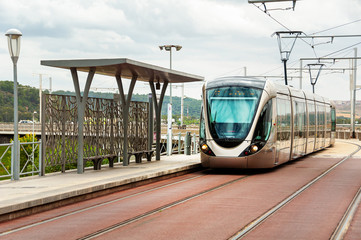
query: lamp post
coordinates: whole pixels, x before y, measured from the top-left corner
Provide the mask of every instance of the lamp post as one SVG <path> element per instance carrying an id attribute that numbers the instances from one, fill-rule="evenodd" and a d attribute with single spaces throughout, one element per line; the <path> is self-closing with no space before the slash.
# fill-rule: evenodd
<path id="1" fill-rule="evenodd" d="M 164 46 L 159 46 L 160 50 L 166 49 L 165 50 L 170 52 L 170 69 L 172 69 L 172 48 L 175 48 L 177 52 L 178 51 L 181 50 L 182 46 L 178 45 L 162 45 Z M 170 102 L 172 105 L 172 83 L 170 83 Z"/>
<path id="2" fill-rule="evenodd" d="M 8 46 L 10 55 L 13 62 L 14 85 L 14 133 L 13 156 L 13 180 L 19 180 L 20 166 L 19 146 L 18 133 L 18 97 L 17 74 L 17 62 L 19 57 L 20 49 L 20 41 L 22 34 L 19 30 L 15 29 L 9 29 L 5 35 L 8 39 Z"/>
<path id="3" fill-rule="evenodd" d="M 170 83 L 170 103 L 168 107 L 168 128 L 167 149 L 167 155 L 171 155 L 172 147 L 172 83 Z M 164 46 L 159 46 L 160 50 L 166 49 L 165 50 L 170 52 L 170 69 L 172 69 L 172 48 L 175 48 L 177 52 L 178 51 L 183 47 L 179 45 L 162 45 Z M 181 102 L 183 101 L 183 97 L 182 95 Z"/>
<path id="4" fill-rule="evenodd" d="M 34 172 L 34 162 L 35 158 L 34 156 L 35 148 L 34 150 L 35 136 L 35 114 L 37 114 L 37 113 L 35 110 L 33 113 L 33 136 L 32 151 L 32 173 L 33 171 L 32 175 Z"/>
<path id="5" fill-rule="evenodd" d="M 34 138 L 35 134 L 35 114 L 37 114 L 37 113 L 35 110 L 33 113 L 33 142 L 35 142 L 35 136 Z"/>

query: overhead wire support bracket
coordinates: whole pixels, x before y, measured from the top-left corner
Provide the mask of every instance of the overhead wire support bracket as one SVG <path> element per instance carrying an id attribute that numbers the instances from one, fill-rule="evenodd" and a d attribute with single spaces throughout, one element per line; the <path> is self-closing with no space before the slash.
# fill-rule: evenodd
<path id="1" fill-rule="evenodd" d="M 332 39 L 340 37 L 340 38 L 347 37 L 361 37 L 361 35 L 306 35 L 302 36 L 298 36 L 298 38 L 330 38 Z M 283 38 L 295 38 L 295 36 L 286 36 Z"/>
<path id="2" fill-rule="evenodd" d="M 267 13 L 268 11 L 275 10 L 288 10 L 292 8 L 293 12 L 295 10 L 296 2 L 298 0 L 248 0 L 248 3 L 253 4 L 259 3 L 263 5 L 264 7 L 264 12 Z M 275 2 L 292 2 L 292 7 L 284 9 L 279 8 L 275 9 L 268 9 L 267 11 L 266 3 L 273 3 Z"/>
<path id="3" fill-rule="evenodd" d="M 280 31 L 273 33 L 271 36 L 277 35 L 278 44 L 281 57 L 281 61 L 283 62 L 284 68 L 284 73 L 285 85 L 288 85 L 287 76 L 287 62 L 294 46 L 298 36 L 304 33 L 301 31 Z M 284 46 L 282 45 L 282 41 L 283 35 L 294 35 L 296 36 L 292 43 L 289 45 Z"/>
<path id="4" fill-rule="evenodd" d="M 325 64 L 318 63 L 315 63 L 311 64 L 307 64 L 307 65 L 309 69 L 310 81 L 312 86 L 313 92 L 314 94 L 315 92 L 315 84 L 316 84 L 319 77 L 321 71 L 324 65 Z M 312 77 L 312 70 L 317 70 L 317 74 L 316 77 Z M 313 67 L 315 68 L 312 68 Z"/>

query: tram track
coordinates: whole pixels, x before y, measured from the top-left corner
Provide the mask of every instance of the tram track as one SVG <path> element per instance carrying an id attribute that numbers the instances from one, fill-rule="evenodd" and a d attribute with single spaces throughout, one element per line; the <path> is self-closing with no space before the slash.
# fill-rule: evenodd
<path id="1" fill-rule="evenodd" d="M 301 194 L 321 179 L 323 178 L 335 169 L 340 165 L 349 159 L 354 155 L 361 150 L 361 145 L 353 143 L 348 143 L 357 146 L 357 149 L 347 156 L 345 157 L 318 176 L 296 191 L 288 197 L 262 215 L 252 221 L 244 227 L 238 232 L 228 239 L 232 240 L 236 240 L 241 239 L 259 226 L 271 216 L 273 215 L 282 208 L 295 199 Z M 337 240 L 343 239 L 344 235 L 345 235 L 354 215 L 361 200 L 361 187 L 350 204 L 345 214 L 330 239 Z"/>
<path id="2" fill-rule="evenodd" d="M 206 170 L 179 177 L 158 182 L 132 189 L 121 191 L 119 195 L 114 195 L 111 200 L 96 204 L 88 205 L 79 209 L 59 215 L 6 231 L 0 230 L 0 238 L 9 239 L 20 239 L 20 233 L 24 236 L 32 231 L 31 236 L 41 233 L 49 237 L 54 226 L 60 229 L 59 225 L 65 227 L 71 226 L 72 222 L 78 223 L 75 219 L 91 218 L 94 216 L 101 221 L 106 221 L 106 224 L 96 224 L 84 230 L 84 227 L 74 228 L 71 237 L 60 235 L 64 239 L 91 239 L 95 238 L 106 239 L 114 236 L 135 237 L 134 239 L 154 238 L 154 235 L 149 235 L 145 228 L 152 229 L 159 225 L 159 219 L 163 223 L 170 219 L 172 215 L 184 213 L 184 216 L 190 216 L 185 210 L 198 214 L 203 220 L 212 219 L 212 223 L 222 221 L 222 212 L 232 206 L 232 210 L 225 215 L 229 219 L 240 219 L 238 214 L 243 214 L 242 224 L 234 220 L 228 235 L 223 233 L 216 239 L 224 239 L 224 236 L 230 236 L 240 229 L 231 239 L 241 239 L 264 223 L 268 223 L 268 219 L 289 203 L 301 196 L 309 188 L 358 152 L 361 148 L 358 144 L 358 148 L 346 157 L 323 161 L 314 162 L 311 158 L 293 162 L 280 168 L 255 174 L 251 171 L 224 174 L 210 170 Z M 200 223 L 195 215 L 194 219 L 187 219 L 200 229 L 215 229 L 217 225 L 207 226 L 210 222 L 204 221 Z M 259 211 L 254 208 L 263 198 L 270 199 Z M 302 178 L 294 177 L 296 172 L 310 173 Z M 136 206 L 130 214 L 124 214 L 123 209 Z M 202 204 L 206 204 L 204 208 L 209 215 L 203 215 L 204 211 L 197 211 Z M 147 204 L 146 209 L 142 204 L 151 202 L 156 200 L 158 204 Z M 159 197 L 167 197 L 167 201 L 159 201 Z M 215 221 L 209 216 L 219 215 Z M 238 236 L 243 230 L 247 230 L 242 236 Z M 162 239 L 172 238 L 165 234 Z M 139 228 L 138 233 L 137 238 L 133 235 Z M 274 180 L 273 185 L 269 187 L 269 182 Z M 177 197 L 168 197 L 173 194 L 177 193 Z M 267 188 L 272 190 L 263 194 Z M 114 208 L 123 210 L 118 213 Z M 269 213 L 268 217 L 261 213 Z M 102 213 L 115 212 L 107 215 Z M 238 226 L 245 226 L 241 230 Z M 290 177 L 296 182 L 291 182 Z M 287 178 L 290 182 L 284 182 Z M 88 221 L 84 226 L 92 222 Z M 217 235 L 211 235 L 214 239 Z M 177 227 L 182 226 L 175 223 Z M 203 239 L 208 238 L 203 235 Z M 177 192 L 181 189 L 182 193 Z"/>
<path id="3" fill-rule="evenodd" d="M 86 240 L 95 238 L 114 230 L 115 230 L 126 225 L 142 219 L 150 216 L 161 211 L 163 211 L 181 204 L 211 192 L 222 188 L 239 181 L 243 180 L 250 176 L 244 176 L 237 179 L 233 180 L 212 188 L 208 189 L 197 194 L 192 195 L 180 200 L 166 205 L 148 212 L 143 214 L 119 223 L 97 232 L 95 232 L 79 239 L 80 240 Z"/>
<path id="4" fill-rule="evenodd" d="M 11 236 L 11 234 L 17 233 L 26 230 L 59 220 L 89 211 L 112 204 L 128 199 L 139 196 L 159 190 L 167 188 L 190 181 L 198 179 L 207 176 L 207 170 L 202 170 L 196 175 L 167 184 L 155 187 L 131 194 L 102 203 L 79 209 L 74 211 L 59 215 L 36 222 L 19 227 L 13 229 L 0 232 L 0 237 Z M 207 189 L 203 191 L 188 196 L 178 200 L 143 213 L 133 217 L 125 220 L 106 228 L 100 230 L 83 237 L 76 239 L 91 239 L 126 225 L 137 221 L 152 215 L 159 212 L 166 210 L 188 201 L 224 187 L 236 182 L 243 180 L 251 175 L 245 175 L 237 178 Z"/>
<path id="5" fill-rule="evenodd" d="M 89 207 L 82 208 L 78 210 L 72 211 L 72 212 L 59 215 L 31 224 L 13 229 L 7 231 L 1 232 L 0 233 L 0 237 L 3 236 L 20 231 L 43 224 L 54 221 L 84 212 L 100 207 L 115 203 L 126 199 L 138 196 L 142 194 L 149 193 L 149 192 L 158 190 L 164 188 L 168 187 L 188 181 L 196 179 L 205 176 L 200 174 L 195 176 L 184 179 L 170 183 L 168 184 L 153 188 L 144 190 L 136 193 L 127 195 L 123 197 L 118 198 L 97 204 L 93 205 Z"/>
<path id="6" fill-rule="evenodd" d="M 360 205 L 361 199 L 361 188 L 360 188 L 352 201 L 349 206 L 347 210 L 339 224 L 333 234 L 330 239 L 333 240 L 343 240 L 347 232 L 355 214 L 359 205 Z"/>

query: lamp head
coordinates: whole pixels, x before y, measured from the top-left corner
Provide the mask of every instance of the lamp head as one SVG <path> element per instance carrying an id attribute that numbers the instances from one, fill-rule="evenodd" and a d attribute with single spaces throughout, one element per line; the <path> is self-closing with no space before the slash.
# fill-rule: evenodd
<path id="1" fill-rule="evenodd" d="M 22 34 L 19 30 L 15 29 L 9 29 L 5 34 L 8 38 L 8 46 L 10 55 L 13 60 L 13 61 L 17 61 L 18 56 L 19 58 L 20 48 L 20 39 L 22 35 Z"/>

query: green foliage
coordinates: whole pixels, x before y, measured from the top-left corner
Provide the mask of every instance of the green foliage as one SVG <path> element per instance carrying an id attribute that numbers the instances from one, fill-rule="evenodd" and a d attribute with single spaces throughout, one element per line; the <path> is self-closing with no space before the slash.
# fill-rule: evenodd
<path id="1" fill-rule="evenodd" d="M 35 111 L 39 112 L 39 90 L 36 88 L 19 84 L 18 89 L 18 100 L 19 120 L 32 120 L 33 112 Z M 14 116 L 13 112 L 14 106 L 13 85 L 13 81 L 0 81 L 0 122 L 13 122 Z M 188 119 L 198 119 L 200 115 L 201 100 L 190 98 L 184 98 L 184 118 L 188 117 Z M 172 111 L 173 115 L 181 115 L 181 97 L 172 97 L 173 109 Z M 104 93 L 90 92 L 88 97 L 95 97 L 113 99 L 114 97 L 114 93 Z M 148 94 L 132 94 L 132 101 L 137 101 L 148 102 Z M 170 97 L 165 95 L 162 107 L 162 115 L 167 115 L 167 106 L 170 101 Z M 75 93 L 70 91 L 55 91 L 54 94 L 75 96 Z M 37 114 L 35 118 L 39 118 Z"/>
<path id="2" fill-rule="evenodd" d="M 337 116 L 336 123 L 337 124 L 350 124 L 351 121 L 350 118 L 345 117 L 341 116 L 339 116 L 338 118 Z M 359 121 L 360 123 L 361 118 Z M 357 122 L 357 119 L 356 120 Z"/>
<path id="3" fill-rule="evenodd" d="M 36 88 L 28 86 L 24 86 L 19 84 L 18 87 L 18 102 L 19 120 L 28 120 L 32 119 L 32 115 L 34 111 L 39 111 L 39 92 Z M 14 96 L 13 91 L 14 93 L 14 83 L 11 81 L 0 81 L 0 122 L 13 122 L 14 118 Z"/>
<path id="4" fill-rule="evenodd" d="M 184 115 L 184 119 L 187 119 L 186 118 L 195 120 L 195 119 L 199 119 L 200 115 L 201 105 L 201 101 L 203 100 L 199 100 L 191 98 L 185 98 L 184 101 L 183 105 Z M 181 112 L 181 98 L 179 97 L 174 97 L 173 95 L 172 100 L 172 112 L 173 118 L 176 114 L 180 116 Z M 167 115 L 167 108 L 169 101 L 170 103 L 170 97 L 165 95 L 164 100 L 162 106 L 162 112 L 161 110 L 162 118 Z M 134 94 L 132 97 L 132 101 L 139 101 L 148 102 L 148 95 L 146 94 L 140 95 L 142 94 Z M 174 118 L 177 119 L 178 121 L 178 118 Z"/>

